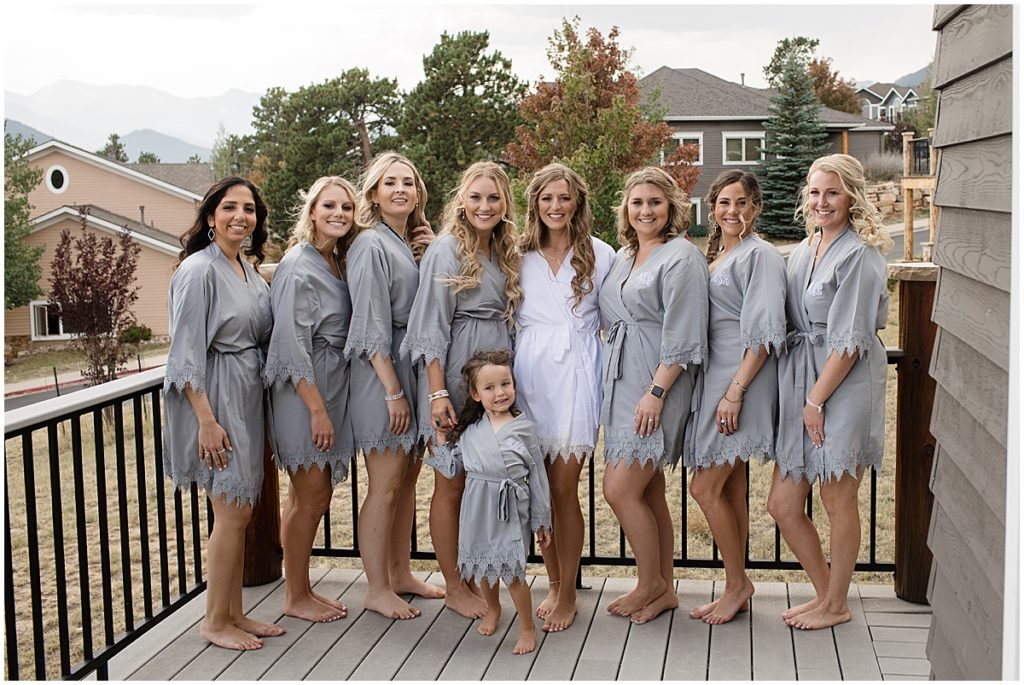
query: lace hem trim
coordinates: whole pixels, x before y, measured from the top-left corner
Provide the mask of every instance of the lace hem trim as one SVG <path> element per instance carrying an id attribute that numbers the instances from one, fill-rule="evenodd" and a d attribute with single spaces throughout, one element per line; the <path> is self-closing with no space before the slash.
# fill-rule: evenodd
<path id="1" fill-rule="evenodd" d="M 838 336 L 829 336 L 826 342 L 827 348 L 831 351 L 833 350 L 843 355 L 849 356 L 856 352 L 859 358 L 864 358 L 873 345 L 873 337 L 855 332 L 848 335 Z"/>
<path id="2" fill-rule="evenodd" d="M 315 467 L 322 471 L 329 466 L 331 470 L 332 486 L 339 484 L 347 479 L 352 458 L 352 454 L 324 453 L 319 451 L 315 453 L 296 453 L 285 456 L 275 455 L 279 469 L 293 474 L 301 470 L 311 471 Z"/>
<path id="3" fill-rule="evenodd" d="M 648 439 L 642 439 L 638 437 L 622 440 L 610 441 L 606 435 L 604 450 L 605 464 L 617 464 L 624 461 L 626 467 L 630 466 L 635 462 L 639 462 L 644 468 L 649 463 L 653 464 L 660 470 L 664 470 L 665 466 L 670 461 L 664 452 L 663 446 Z M 671 460 L 673 464 L 676 460 Z"/>
<path id="4" fill-rule="evenodd" d="M 733 464 L 737 460 L 748 462 L 752 456 L 756 461 L 764 462 L 774 459 L 774 443 L 770 438 L 757 441 L 748 438 L 738 444 L 733 441 L 715 450 L 699 456 L 693 455 L 685 466 L 692 471 L 727 464 Z"/>
<path id="5" fill-rule="evenodd" d="M 701 364 L 707 353 L 705 347 L 699 345 L 679 350 L 664 353 L 660 359 L 660 363 L 667 367 L 674 365 L 686 366 L 688 364 Z"/>
<path id="6" fill-rule="evenodd" d="M 426 340 L 418 339 L 412 339 L 408 335 L 403 339 L 400 349 L 400 353 L 408 356 L 413 363 L 423 360 L 424 365 L 429 365 L 432 361 L 436 360 L 440 363 L 443 371 L 447 357 L 447 353 L 448 345 L 434 343 Z"/>
<path id="7" fill-rule="evenodd" d="M 168 365 L 166 369 L 163 389 L 165 393 L 169 392 L 176 388 L 179 393 L 184 394 L 186 385 L 190 386 L 194 392 L 205 392 L 205 375 L 195 368 L 190 365 L 179 368 Z"/>
<path id="8" fill-rule="evenodd" d="M 359 357 L 361 356 L 369 359 L 379 352 L 386 359 L 392 357 L 390 341 L 380 338 L 354 338 L 350 336 L 347 340 L 344 352 L 346 358 Z"/>
<path id="9" fill-rule="evenodd" d="M 478 582 L 486 578 L 488 585 L 494 587 L 500 579 L 508 586 L 514 579 L 525 583 L 525 563 L 521 554 L 514 551 L 499 551 L 479 553 L 472 553 L 460 549 L 458 566 L 461 577 L 467 581 L 472 580 Z"/>
<path id="10" fill-rule="evenodd" d="M 568 463 L 574 456 L 576 463 L 581 463 L 592 458 L 595 450 L 595 445 L 590 443 L 572 443 L 567 440 L 539 440 L 540 450 L 546 461 L 553 464 L 560 458 L 563 462 Z"/>
<path id="11" fill-rule="evenodd" d="M 535 512 L 533 511 L 531 506 L 531 530 L 535 533 L 543 528 L 549 531 L 552 529 L 551 518 L 551 512 L 550 508 Z"/>
<path id="12" fill-rule="evenodd" d="M 782 480 L 789 477 L 795 482 L 806 479 L 809 483 L 822 482 L 826 483 L 838 479 L 847 474 L 856 477 L 856 472 L 858 468 L 866 469 L 870 467 L 877 472 L 881 470 L 882 462 L 882 455 L 872 456 L 867 456 L 862 453 L 842 455 L 838 458 L 826 454 L 821 466 L 825 467 L 824 462 L 829 461 L 838 464 L 830 468 L 796 467 L 791 467 L 779 460 L 775 460 L 779 467 Z"/>
<path id="13" fill-rule="evenodd" d="M 758 350 L 762 345 L 770 354 L 774 348 L 775 355 L 779 355 L 785 348 L 786 337 L 784 327 L 779 329 L 763 330 L 742 338 L 740 343 L 744 349 Z"/>
<path id="14" fill-rule="evenodd" d="M 172 474 L 171 479 L 176 489 L 183 491 L 189 490 L 193 484 L 205 491 L 214 499 L 224 496 L 227 502 L 236 506 L 252 505 L 258 500 L 261 493 L 263 476 L 262 472 L 251 480 L 247 482 L 236 479 L 214 479 L 212 472 L 200 472 L 172 473 L 172 463 L 165 459 L 164 467 L 166 473 Z"/>
<path id="15" fill-rule="evenodd" d="M 265 366 L 263 375 L 265 387 L 269 388 L 278 383 L 284 384 L 290 380 L 294 386 L 298 386 L 299 381 L 305 379 L 308 385 L 314 385 L 316 381 L 313 368 L 310 366 L 292 366 L 284 364 L 269 364 Z"/>
<path id="16" fill-rule="evenodd" d="M 412 453 L 413 448 L 420 444 L 420 440 L 417 436 L 406 434 L 400 436 L 390 435 L 374 439 L 360 440 L 355 440 L 355 450 L 363 452 L 364 456 L 368 457 L 371 451 L 375 450 L 382 451 L 388 449 L 401 448 L 408 454 Z"/>

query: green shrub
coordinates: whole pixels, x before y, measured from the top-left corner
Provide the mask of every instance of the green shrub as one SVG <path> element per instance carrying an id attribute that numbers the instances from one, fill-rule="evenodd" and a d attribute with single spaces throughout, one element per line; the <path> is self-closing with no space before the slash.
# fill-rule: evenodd
<path id="1" fill-rule="evenodd" d="M 708 234 L 708 228 L 706 224 L 697 224 L 690 227 L 687 232 L 690 237 L 706 237 Z"/>
<path id="2" fill-rule="evenodd" d="M 121 336 L 122 343 L 130 345 L 138 345 L 139 343 L 151 340 L 153 336 L 152 330 L 147 326 L 143 324 L 135 324 L 125 329 Z"/>

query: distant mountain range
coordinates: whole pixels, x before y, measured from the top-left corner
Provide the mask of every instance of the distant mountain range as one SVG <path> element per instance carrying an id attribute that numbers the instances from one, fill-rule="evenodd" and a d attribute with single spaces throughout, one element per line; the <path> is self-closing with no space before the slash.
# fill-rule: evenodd
<path id="1" fill-rule="evenodd" d="M 931 65 L 927 65 L 919 70 L 904 76 L 894 81 L 895 85 L 910 87 L 917 87 L 923 82 Z"/>
<path id="2" fill-rule="evenodd" d="M 142 152 L 154 153 L 162 163 L 180 163 L 185 162 L 194 155 L 198 155 L 204 163 L 210 160 L 210 148 L 194 145 L 177 138 L 153 130 L 145 129 L 131 132 L 120 137 L 130 162 L 136 162 Z M 4 119 L 5 132 L 14 135 L 20 135 L 24 138 L 33 138 L 37 145 L 55 137 L 47 134 L 13 119 Z M 94 152 L 102 148 L 105 144 L 93 147 L 87 147 L 79 144 L 75 141 L 59 138 L 64 142 Z"/>
<path id="3" fill-rule="evenodd" d="M 110 133 L 119 133 L 132 162 L 143 151 L 153 152 L 164 162 L 184 162 L 193 154 L 198 154 L 206 161 L 220 125 L 229 133 L 249 134 L 253 107 L 258 103 L 260 94 L 233 89 L 214 97 L 180 97 L 146 86 L 99 86 L 63 79 L 28 96 L 5 90 L 5 120 L 14 120 L 39 134 L 36 138 L 55 138 L 87 150 L 98 150 L 104 146 Z"/>

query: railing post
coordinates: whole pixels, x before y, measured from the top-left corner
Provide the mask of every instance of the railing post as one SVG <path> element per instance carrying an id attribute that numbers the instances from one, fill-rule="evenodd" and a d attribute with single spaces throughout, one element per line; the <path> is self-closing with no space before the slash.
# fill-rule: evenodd
<path id="1" fill-rule="evenodd" d="M 932 562 L 932 555 L 927 545 L 927 535 L 930 522 L 933 497 L 929 487 L 936 442 L 930 432 L 930 420 L 935 390 L 935 382 L 928 372 L 937 327 L 930 320 L 936 286 L 937 266 L 927 263 L 893 263 L 889 268 L 889 276 L 899 281 L 900 314 L 900 346 L 904 353 L 897 365 L 896 453 L 895 478 L 895 591 L 898 598 L 917 603 L 927 603 L 927 590 Z"/>
<path id="2" fill-rule="evenodd" d="M 903 198 L 904 228 L 904 260 L 910 262 L 913 258 L 914 245 L 913 230 L 913 190 L 905 180 L 901 180 L 901 186 Z M 913 131 L 902 132 L 903 144 L 903 175 L 904 179 L 912 174 L 913 166 Z"/>

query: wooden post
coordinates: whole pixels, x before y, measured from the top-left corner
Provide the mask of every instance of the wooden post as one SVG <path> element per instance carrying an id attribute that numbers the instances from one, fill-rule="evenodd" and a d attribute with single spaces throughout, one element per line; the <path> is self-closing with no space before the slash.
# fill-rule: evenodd
<path id="1" fill-rule="evenodd" d="M 936 181 L 938 166 L 938 151 L 934 146 L 930 144 L 929 172 L 932 179 L 932 183 L 929 196 L 930 222 L 930 233 L 929 242 L 934 245 L 936 238 L 938 215 L 938 208 L 934 202 L 935 191 L 937 187 Z M 934 137 L 935 128 L 928 128 L 929 143 Z M 931 256 L 930 251 L 926 261 L 931 261 Z"/>
<path id="2" fill-rule="evenodd" d="M 904 261 L 913 261 L 914 246 L 913 229 L 913 191 L 904 180 L 901 184 L 903 197 L 904 235 Z M 910 177 L 912 170 L 912 146 L 913 132 L 903 132 L 903 178 Z"/>
<path id="3" fill-rule="evenodd" d="M 931 516 L 933 496 L 929 488 L 936 441 L 930 433 L 930 421 L 936 384 L 928 372 L 937 327 L 930 319 L 934 298 L 938 268 L 931 264 L 912 262 L 889 265 L 889 276 L 899 281 L 900 305 L 900 346 L 905 354 L 897 364 L 896 457 L 895 472 L 895 591 L 898 598 L 917 603 L 927 603 L 927 590 L 933 557 L 926 543 Z"/>
<path id="4" fill-rule="evenodd" d="M 245 553 L 243 573 L 243 585 L 247 587 L 266 584 L 282 577 L 282 565 L 283 553 L 280 538 L 280 504 L 278 470 L 272 456 L 269 440 L 265 440 L 263 465 L 264 471 L 263 485 L 260 497 L 253 509 L 253 513 L 245 534 Z"/>
<path id="5" fill-rule="evenodd" d="M 848 132 L 845 128 L 841 132 L 841 154 L 849 154 L 848 150 L 849 150 Z"/>
<path id="6" fill-rule="evenodd" d="M 243 571 L 243 586 L 262 585 L 276 580 L 282 577 L 282 565 L 283 553 L 280 538 L 280 503 L 278 470 L 272 454 L 269 439 L 265 435 L 263 464 L 264 474 L 261 494 L 253 509 L 253 513 L 245 534 L 245 551 Z M 269 265 L 270 269 L 261 265 L 260 273 L 270 283 L 275 265 Z"/>

